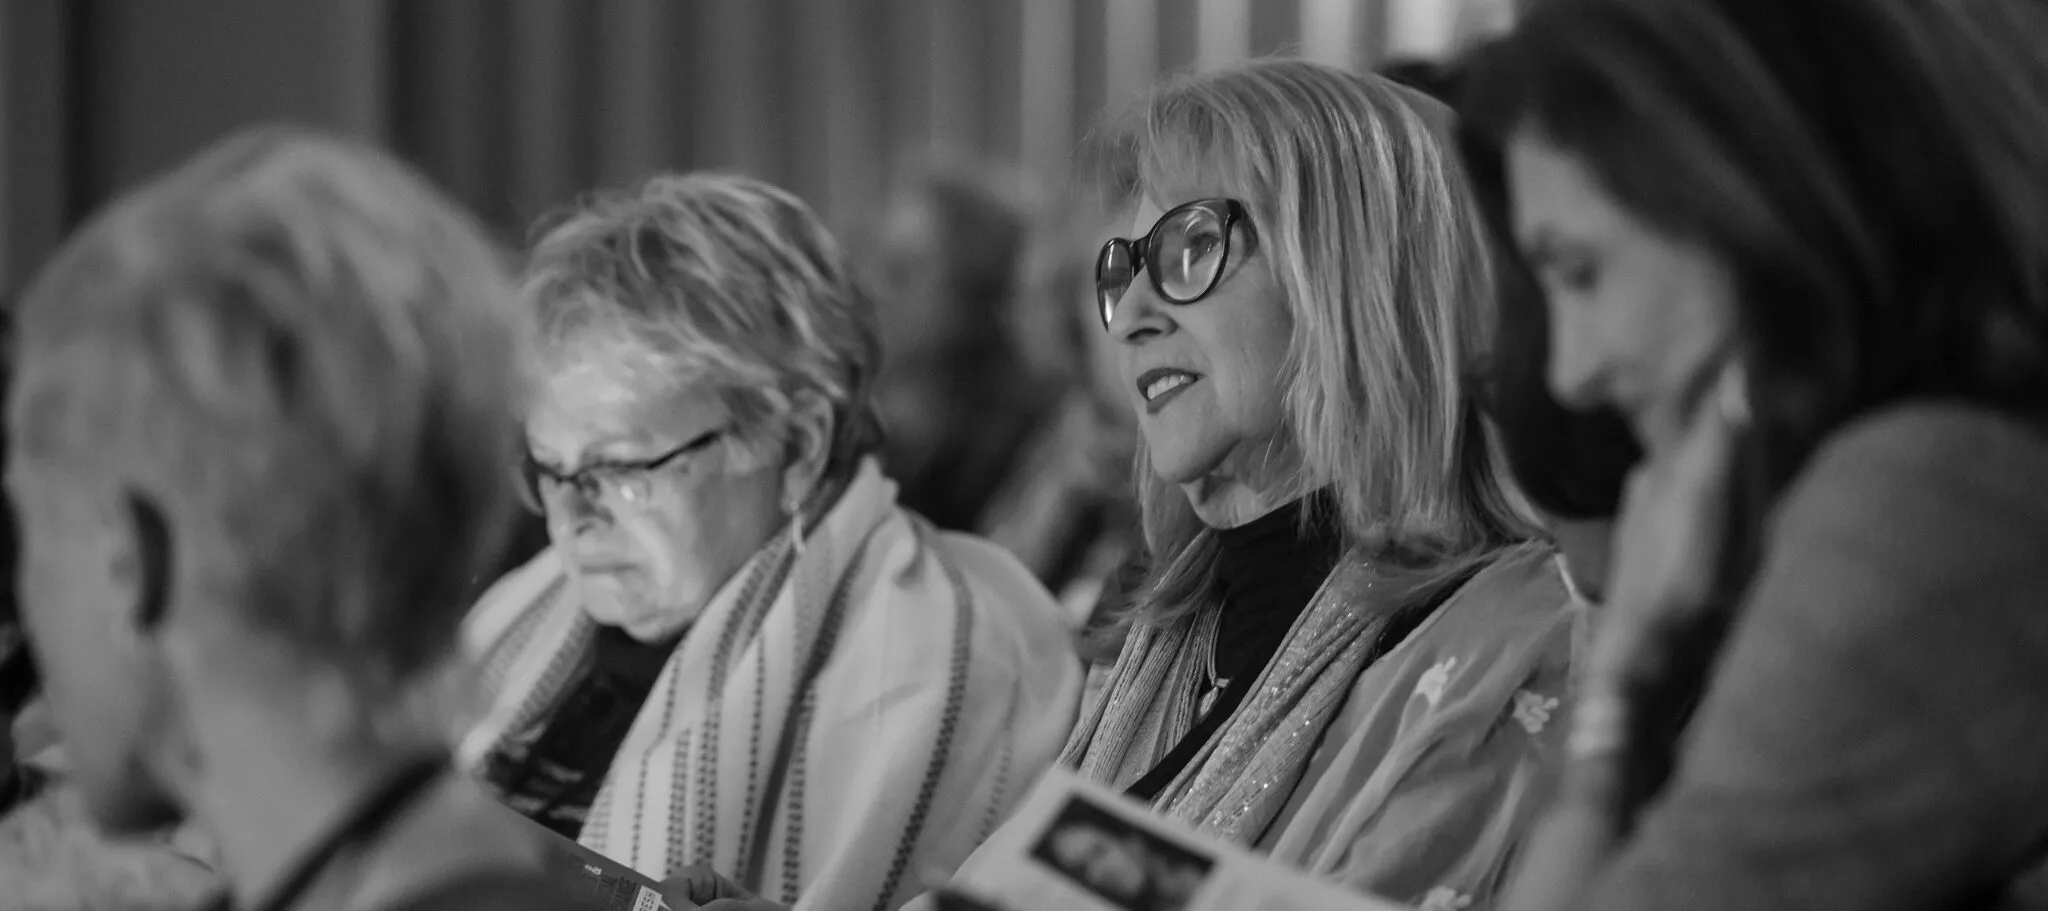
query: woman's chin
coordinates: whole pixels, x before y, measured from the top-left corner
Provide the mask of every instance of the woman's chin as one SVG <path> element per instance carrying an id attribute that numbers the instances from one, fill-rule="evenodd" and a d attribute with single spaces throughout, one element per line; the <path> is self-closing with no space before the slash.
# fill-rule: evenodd
<path id="1" fill-rule="evenodd" d="M 654 644 L 672 640 L 678 637 L 690 624 L 690 619 L 671 615 L 655 615 L 651 616 L 630 618 L 619 625 L 630 637 L 639 642 L 647 644 Z"/>
<path id="2" fill-rule="evenodd" d="M 658 643 L 674 639 L 691 624 L 699 611 L 695 609 L 683 610 L 673 608 L 659 609 L 623 604 L 602 598 L 586 600 L 585 608 L 592 620 L 602 625 L 618 628 L 637 641 L 645 643 Z"/>
<path id="3" fill-rule="evenodd" d="M 594 610 L 588 612 L 593 620 L 601 625 L 617 628 L 636 641 L 647 644 L 655 644 L 675 639 L 689 624 L 691 618 L 680 616 L 674 612 L 611 612 Z"/>
<path id="4" fill-rule="evenodd" d="M 1221 464 L 1223 457 L 1219 454 L 1212 456 L 1202 453 L 1169 449 L 1148 449 L 1149 461 L 1153 474 L 1160 479 L 1174 485 L 1184 487 L 1202 482 Z"/>

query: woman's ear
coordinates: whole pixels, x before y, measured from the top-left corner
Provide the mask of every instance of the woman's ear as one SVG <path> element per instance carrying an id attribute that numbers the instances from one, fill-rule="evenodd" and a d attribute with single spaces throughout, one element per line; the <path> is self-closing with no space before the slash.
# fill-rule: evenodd
<path id="1" fill-rule="evenodd" d="M 134 490 L 125 496 L 119 523 L 122 545 L 117 551 L 113 575 L 131 588 L 131 608 L 121 620 L 137 635 L 151 635 L 162 625 L 169 608 L 171 581 L 171 536 L 168 521 L 155 501 Z"/>
<path id="2" fill-rule="evenodd" d="M 793 510 L 803 508 L 818 489 L 829 458 L 835 429 L 831 406 L 823 397 L 811 392 L 796 395 L 790 417 L 787 441 L 787 460 L 782 481 L 786 508 Z"/>

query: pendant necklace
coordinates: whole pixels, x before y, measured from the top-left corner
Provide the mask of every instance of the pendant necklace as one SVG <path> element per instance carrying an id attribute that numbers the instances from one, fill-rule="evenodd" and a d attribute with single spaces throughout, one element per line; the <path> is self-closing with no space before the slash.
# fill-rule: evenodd
<path id="1" fill-rule="evenodd" d="M 1212 611 L 1206 622 L 1205 663 L 1205 678 L 1203 690 L 1198 702 L 1198 718 L 1207 716 L 1230 683 L 1229 678 L 1222 677 L 1219 673 L 1216 659 L 1222 607 Z"/>

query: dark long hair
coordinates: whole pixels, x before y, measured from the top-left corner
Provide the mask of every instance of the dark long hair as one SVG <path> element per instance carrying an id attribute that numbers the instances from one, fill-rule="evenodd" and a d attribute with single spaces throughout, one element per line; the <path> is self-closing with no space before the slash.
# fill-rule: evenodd
<path id="1" fill-rule="evenodd" d="M 1909 398 L 1958 399 L 2038 417 L 2048 396 L 2048 123 L 2048 71 L 2037 44 L 2048 31 L 2048 6 L 2031 0 L 1955 0 L 1903 3 L 1856 0 L 1557 0 L 1535 6 L 1516 32 L 1475 54 L 1465 85 L 1468 122 L 1493 142 L 1523 130 L 1577 157 L 1621 206 L 1666 233 L 1700 244 L 1729 264 L 1738 286 L 1741 353 L 1749 372 L 1761 457 L 1780 481 L 1833 429 L 1860 415 Z"/>
<path id="2" fill-rule="evenodd" d="M 1496 248 L 1494 316 L 1491 347 L 1470 365 L 1471 381 L 1481 407 L 1493 424 L 1510 474 L 1523 494 L 1546 515 L 1569 520 L 1608 519 L 1617 514 L 1628 473 L 1642 453 L 1625 421 L 1609 408 L 1583 412 L 1566 408 L 1547 391 L 1545 370 L 1550 345 L 1543 297 L 1534 277 L 1514 248 L 1500 147 L 1480 131 L 1462 125 L 1457 140 L 1468 178 Z M 1401 59 L 1378 68 L 1379 74 L 1427 94 L 1461 112 L 1464 107 L 1464 68 L 1459 63 Z"/>
<path id="3" fill-rule="evenodd" d="M 1540 289 L 1519 256 L 1503 255 L 1497 263 L 1496 336 L 1491 349 L 1474 368 L 1479 401 L 1494 425 L 1509 472 L 1519 488 L 1539 510 L 1555 518 L 1580 521 L 1610 519 L 1618 514 L 1628 475 L 1643 454 L 1627 422 L 1609 408 L 1581 411 L 1566 408 L 1555 399 L 1546 386 L 1546 364 L 1549 354 L 1548 327 Z M 1495 227 L 1504 249 L 1509 249 L 1506 229 Z M 1487 201 L 1482 204 L 1497 212 L 1496 203 Z M 1489 213 L 1489 223 L 1503 224 Z"/>

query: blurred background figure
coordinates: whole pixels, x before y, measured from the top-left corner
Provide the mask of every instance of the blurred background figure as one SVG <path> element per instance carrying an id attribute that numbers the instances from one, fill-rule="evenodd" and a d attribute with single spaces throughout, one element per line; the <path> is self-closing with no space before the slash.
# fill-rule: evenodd
<path id="1" fill-rule="evenodd" d="M 991 164 L 956 160 L 928 167 L 888 208 L 871 257 L 886 366 L 876 392 L 888 437 L 884 463 L 904 478 L 903 502 L 941 527 L 974 530 L 1012 551 L 1061 600 L 1076 627 L 1086 623 L 1115 569 L 1134 552 L 1139 532 L 1128 473 L 1136 439 L 1128 408 L 1118 398 L 1107 345 L 1092 310 L 1092 254 L 1113 231 L 1108 220 L 1077 199 L 1068 205 L 1032 204 L 1003 188 L 1021 183 L 1012 171 Z"/>
<path id="2" fill-rule="evenodd" d="M 925 168 L 884 209 L 872 274 L 885 363 L 874 394 L 887 433 L 882 464 L 902 484 L 901 503 L 946 530 L 978 530 L 991 501 L 1019 469 L 1029 444 L 1054 417 L 1062 389 L 1028 357 L 1019 333 L 1019 268 L 1031 243 L 1033 216 L 1015 196 L 999 188 L 995 173 L 959 162 Z"/>
<path id="3" fill-rule="evenodd" d="M 1136 454 L 1136 429 L 1115 364 L 1113 339 L 1102 331 L 1094 307 L 1093 260 L 1101 245 L 1117 228 L 1085 202 L 1041 218 L 1018 268 L 1010 316 L 1028 374 L 1038 377 L 1054 404 L 1018 454 L 1015 465 L 981 514 L 980 530 L 1017 555 L 1058 596 L 1076 624 L 1085 624 L 1096 610 L 1119 567 L 1143 551 L 1130 466 Z"/>

